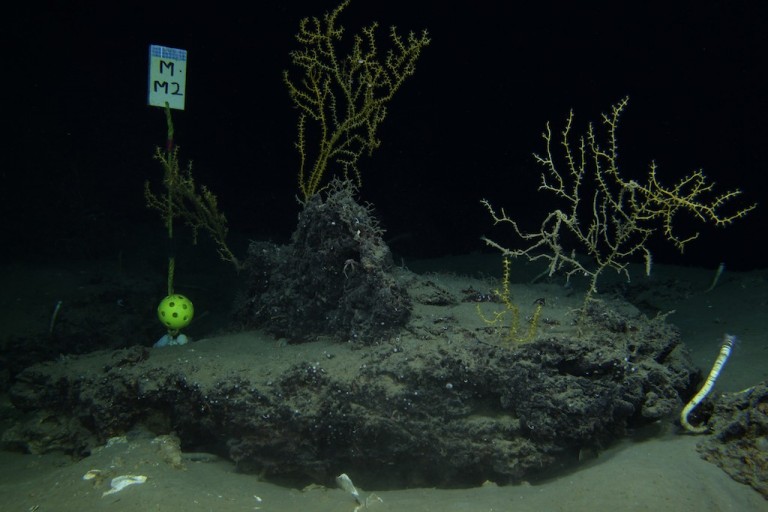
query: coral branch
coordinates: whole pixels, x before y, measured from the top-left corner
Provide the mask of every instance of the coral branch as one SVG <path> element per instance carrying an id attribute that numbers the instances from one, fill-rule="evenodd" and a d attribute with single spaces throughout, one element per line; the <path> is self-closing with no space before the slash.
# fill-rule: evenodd
<path id="1" fill-rule="evenodd" d="M 628 103 L 627 97 L 612 106 L 610 114 L 602 114 L 602 123 L 605 128 L 607 143 L 605 147 L 599 142 L 596 130 L 591 123 L 574 144 L 571 135 L 573 112 L 567 118 L 560 140 L 565 168 L 561 168 L 553 155 L 553 137 L 549 122 L 543 134 L 546 152 L 542 155 L 534 154 L 535 160 L 544 167 L 539 190 L 553 194 L 563 205 L 548 212 L 537 232 L 526 232 L 502 210 L 498 211 L 486 200 L 481 201 L 496 222 L 510 225 L 516 235 L 530 245 L 521 249 L 509 249 L 490 239 L 484 238 L 487 244 L 503 252 L 505 256 L 548 261 L 548 275 L 561 271 L 568 277 L 578 273 L 589 277 L 590 281 L 582 312 L 597 289 L 598 278 L 605 269 L 611 268 L 628 276 L 626 269 L 630 256 L 640 253 L 644 255 L 648 273 L 652 259 L 647 243 L 650 237 L 660 229 L 666 239 L 682 252 L 687 244 L 699 237 L 697 232 L 682 234 L 676 230 L 676 215 L 686 212 L 699 220 L 719 226 L 725 226 L 744 216 L 757 206 L 752 204 L 727 213 L 721 211 L 727 203 L 741 194 L 741 190 L 731 190 L 711 197 L 715 186 L 698 170 L 682 178 L 671 186 L 665 186 L 659 182 L 656 163 L 651 163 L 645 183 L 625 179 L 619 171 L 617 132 L 620 116 Z M 584 251 L 591 257 L 592 265 L 580 261 L 575 255 L 576 247 L 568 251 L 560 244 L 564 234 L 575 240 L 579 250 Z"/>
<path id="2" fill-rule="evenodd" d="M 353 36 L 350 55 L 340 56 L 336 45 L 341 41 L 344 29 L 337 25 L 337 18 L 349 4 L 349 0 L 345 0 L 321 20 L 315 17 L 302 19 L 296 39 L 303 47 L 290 53 L 292 63 L 304 71 L 304 77 L 298 82 L 291 79 L 288 71 L 284 71 L 283 78 L 291 98 L 299 111 L 297 141 L 295 145 L 300 155 L 299 186 L 305 202 L 323 187 L 324 178 L 329 166 L 336 166 L 345 179 L 352 180 L 359 186 L 361 179 L 357 162 L 364 152 L 370 153 L 381 144 L 376 135 L 377 129 L 386 116 L 386 106 L 407 77 L 415 73 L 415 64 L 423 48 L 430 43 L 426 30 L 418 36 L 412 32 L 404 39 L 392 26 L 390 33 L 392 47 L 381 62 L 374 34 L 378 26 L 375 22 Z M 312 127 L 319 139 L 318 148 L 310 155 L 307 132 Z"/>
<path id="3" fill-rule="evenodd" d="M 166 151 L 156 147 L 154 158 L 160 161 L 164 170 L 163 183 L 167 191 L 167 196 L 161 198 L 152 192 L 149 182 L 145 182 L 144 196 L 148 207 L 159 211 L 169 228 L 174 218 L 180 218 L 191 228 L 193 235 L 193 240 L 196 244 L 199 230 L 207 231 L 216 243 L 219 254 L 224 261 L 231 262 L 238 270 L 240 265 L 237 259 L 226 244 L 226 239 L 228 231 L 226 218 L 218 209 L 217 197 L 206 186 L 201 186 L 199 190 L 192 175 L 192 166 L 190 162 L 185 170 L 181 171 L 178 158 L 179 147 Z"/>

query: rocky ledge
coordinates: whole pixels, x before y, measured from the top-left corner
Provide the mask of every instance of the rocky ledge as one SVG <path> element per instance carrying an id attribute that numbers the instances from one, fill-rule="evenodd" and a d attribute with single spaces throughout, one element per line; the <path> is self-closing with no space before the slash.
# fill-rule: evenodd
<path id="1" fill-rule="evenodd" d="M 36 453 L 56 449 L 82 455 L 106 439 L 140 427 L 158 435 L 175 433 L 186 451 L 208 451 L 234 459 L 239 468 L 277 481 L 329 483 L 342 471 L 355 476 L 355 483 L 371 487 L 475 485 L 490 480 L 501 483 L 532 479 L 577 462 L 626 434 L 628 429 L 674 415 L 699 380 L 676 330 L 661 318 L 649 319 L 622 302 L 597 302 L 578 331 L 548 317 L 534 340 L 525 344 L 506 341 L 480 320 L 473 326 L 456 321 L 459 310 L 476 307 L 432 281 L 411 277 L 407 286 L 415 302 L 422 305 L 401 334 L 373 346 L 334 342 L 329 339 L 293 345 L 254 331 L 198 341 L 185 346 L 156 349 L 141 346 L 62 359 L 29 367 L 20 374 L 11 391 L 12 403 L 27 416 L 4 434 L 4 442 Z"/>

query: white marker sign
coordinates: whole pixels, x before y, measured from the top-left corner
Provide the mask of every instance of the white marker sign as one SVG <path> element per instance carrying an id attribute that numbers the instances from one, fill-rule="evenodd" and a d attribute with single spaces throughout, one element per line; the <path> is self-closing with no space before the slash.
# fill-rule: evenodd
<path id="1" fill-rule="evenodd" d="M 171 48 L 155 45 L 150 45 L 149 58 L 149 82 L 148 103 L 152 106 L 165 107 L 166 103 L 173 109 L 184 110 L 187 60 L 187 50 Z"/>

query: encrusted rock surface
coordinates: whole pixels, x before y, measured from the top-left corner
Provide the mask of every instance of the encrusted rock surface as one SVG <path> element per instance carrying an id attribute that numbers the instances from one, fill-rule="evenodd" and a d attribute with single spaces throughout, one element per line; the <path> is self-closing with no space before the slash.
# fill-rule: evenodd
<path id="1" fill-rule="evenodd" d="M 768 383 L 764 382 L 738 393 L 728 393 L 718 396 L 714 401 L 701 406 L 710 416 L 707 423 L 712 433 L 699 443 L 697 447 L 699 452 L 704 459 L 716 464 L 737 481 L 751 486 L 768 499 Z"/>
<path id="2" fill-rule="evenodd" d="M 331 336 L 355 343 L 370 344 L 384 340 L 404 326 L 410 317 L 412 305 L 408 293 L 396 279 L 390 251 L 382 236 L 384 232 L 373 215 L 371 207 L 359 204 L 354 197 L 356 191 L 350 183 L 334 181 L 327 190 L 317 194 L 305 204 L 290 243 L 284 246 L 263 242 L 251 242 L 245 264 L 246 293 L 240 301 L 235 315 L 239 323 L 249 328 L 263 328 L 269 332 L 297 342 L 314 340 L 319 336 Z"/>
<path id="3" fill-rule="evenodd" d="M 82 453 L 95 443 L 141 426 L 157 434 L 175 433 L 185 449 L 214 452 L 235 460 L 241 470 L 259 472 L 267 478 L 329 484 L 339 472 L 355 473 L 355 483 L 364 486 L 375 481 L 376 487 L 475 485 L 489 479 L 501 483 L 532 478 L 578 461 L 580 454 L 593 451 L 625 435 L 627 429 L 673 415 L 698 378 L 675 329 L 659 318 L 650 321 L 623 303 L 606 303 L 590 311 L 582 333 L 553 319 L 559 314 L 551 309 L 535 341 L 521 344 L 506 341 L 476 317 L 475 304 L 463 302 L 459 294 L 425 278 L 403 274 L 400 278 L 403 287 L 420 291 L 421 306 L 403 331 L 380 343 L 365 346 L 324 340 L 291 345 L 255 331 L 161 349 L 133 348 L 74 357 L 32 366 L 21 373 L 12 389 L 13 404 L 29 413 L 28 421 L 6 432 L 4 443 L 45 452 L 47 439 L 57 440 L 48 447 Z M 35 423 L 41 416 L 60 418 L 47 431 Z M 432 289 L 442 298 L 436 304 L 425 290 Z"/>

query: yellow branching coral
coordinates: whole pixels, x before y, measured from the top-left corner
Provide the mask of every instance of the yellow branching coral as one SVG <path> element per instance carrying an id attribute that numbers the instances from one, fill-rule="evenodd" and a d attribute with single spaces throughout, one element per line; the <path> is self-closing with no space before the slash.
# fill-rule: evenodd
<path id="1" fill-rule="evenodd" d="M 578 138 L 575 144 L 570 138 L 574 116 L 571 110 L 559 142 L 565 169 L 555 160 L 552 133 L 549 122 L 543 135 L 546 145 L 546 154 L 533 156 L 545 169 L 539 189 L 549 192 L 562 201 L 563 207 L 554 209 L 546 216 L 537 232 L 526 232 L 502 210 L 498 211 L 486 200 L 482 201 L 496 223 L 507 223 L 529 246 L 518 249 L 509 249 L 485 237 L 485 243 L 502 251 L 505 256 L 547 261 L 549 276 L 561 270 L 569 277 L 576 273 L 588 276 L 590 281 L 582 312 L 597 289 L 598 278 L 605 269 L 612 268 L 627 275 L 628 258 L 635 254 L 643 254 L 646 262 L 646 272 L 650 272 L 651 254 L 647 246 L 648 238 L 660 229 L 664 236 L 682 252 L 686 245 L 697 237 L 699 233 L 681 234 L 676 230 L 675 221 L 678 214 L 686 212 L 703 221 L 724 227 L 756 208 L 756 204 L 736 208 L 729 213 L 722 213 L 724 205 L 742 193 L 738 189 L 714 195 L 714 185 L 698 170 L 682 178 L 671 186 L 665 186 L 659 181 L 656 164 L 652 162 L 644 184 L 624 177 L 619 173 L 617 131 L 620 115 L 629 102 L 627 97 L 612 107 L 611 113 L 601 115 L 607 134 L 607 147 L 602 147 L 592 123 L 588 126 L 586 134 Z M 574 249 L 566 250 L 561 244 L 564 236 L 574 240 L 593 259 L 594 267 L 579 260 Z"/>
<path id="2" fill-rule="evenodd" d="M 476 307 L 478 314 L 486 324 L 496 327 L 504 327 L 508 328 L 506 339 L 510 341 L 521 342 L 532 341 L 537 334 L 540 316 L 544 304 L 544 300 L 536 300 L 535 309 L 529 320 L 528 327 L 526 334 L 521 334 L 520 307 L 512 299 L 510 288 L 510 281 L 511 263 L 509 257 L 504 257 L 503 262 L 502 289 L 494 291 L 494 295 L 503 304 L 504 309 L 493 311 L 490 316 L 485 314 L 479 302 Z"/>
<path id="3" fill-rule="evenodd" d="M 297 148 L 300 155 L 299 184 L 304 200 L 308 200 L 323 187 L 323 180 L 329 165 L 336 165 L 345 178 L 360 184 L 360 172 L 356 164 L 364 152 L 370 153 L 381 144 L 376 135 L 377 129 L 386 116 L 386 106 L 406 78 L 414 73 L 416 62 L 423 48 L 430 43 L 426 30 L 418 36 L 411 31 L 404 39 L 393 26 L 390 30 L 391 47 L 382 61 L 375 40 L 376 22 L 362 29 L 362 33 L 353 35 L 351 51 L 346 57 L 338 54 L 337 46 L 345 29 L 337 25 L 337 18 L 351 0 L 345 0 L 321 20 L 315 17 L 302 19 L 296 39 L 303 47 L 290 53 L 292 63 L 304 71 L 304 77 L 298 82 L 292 81 L 288 71 L 284 71 L 283 77 L 291 98 L 299 111 Z M 308 129 L 317 129 L 318 148 L 311 152 L 308 147 Z"/>
<path id="4" fill-rule="evenodd" d="M 222 259 L 232 263 L 239 269 L 239 262 L 227 245 L 226 240 L 228 230 L 226 217 L 219 210 L 216 196 L 204 185 L 198 188 L 192 175 L 192 163 L 188 163 L 187 167 L 182 171 L 179 162 L 179 147 L 169 142 L 170 147 L 167 151 L 156 147 L 154 158 L 160 162 L 163 168 L 163 184 L 166 190 L 165 197 L 157 195 L 151 190 L 149 181 L 145 181 L 144 194 L 147 207 L 159 211 L 166 225 L 170 239 L 173 239 L 173 219 L 180 218 L 192 229 L 193 241 L 197 242 L 198 233 L 201 229 L 208 232 L 217 245 L 218 251 Z M 168 141 L 173 141 L 173 126 L 170 115 L 170 109 L 166 108 L 166 117 L 168 125 Z"/>

